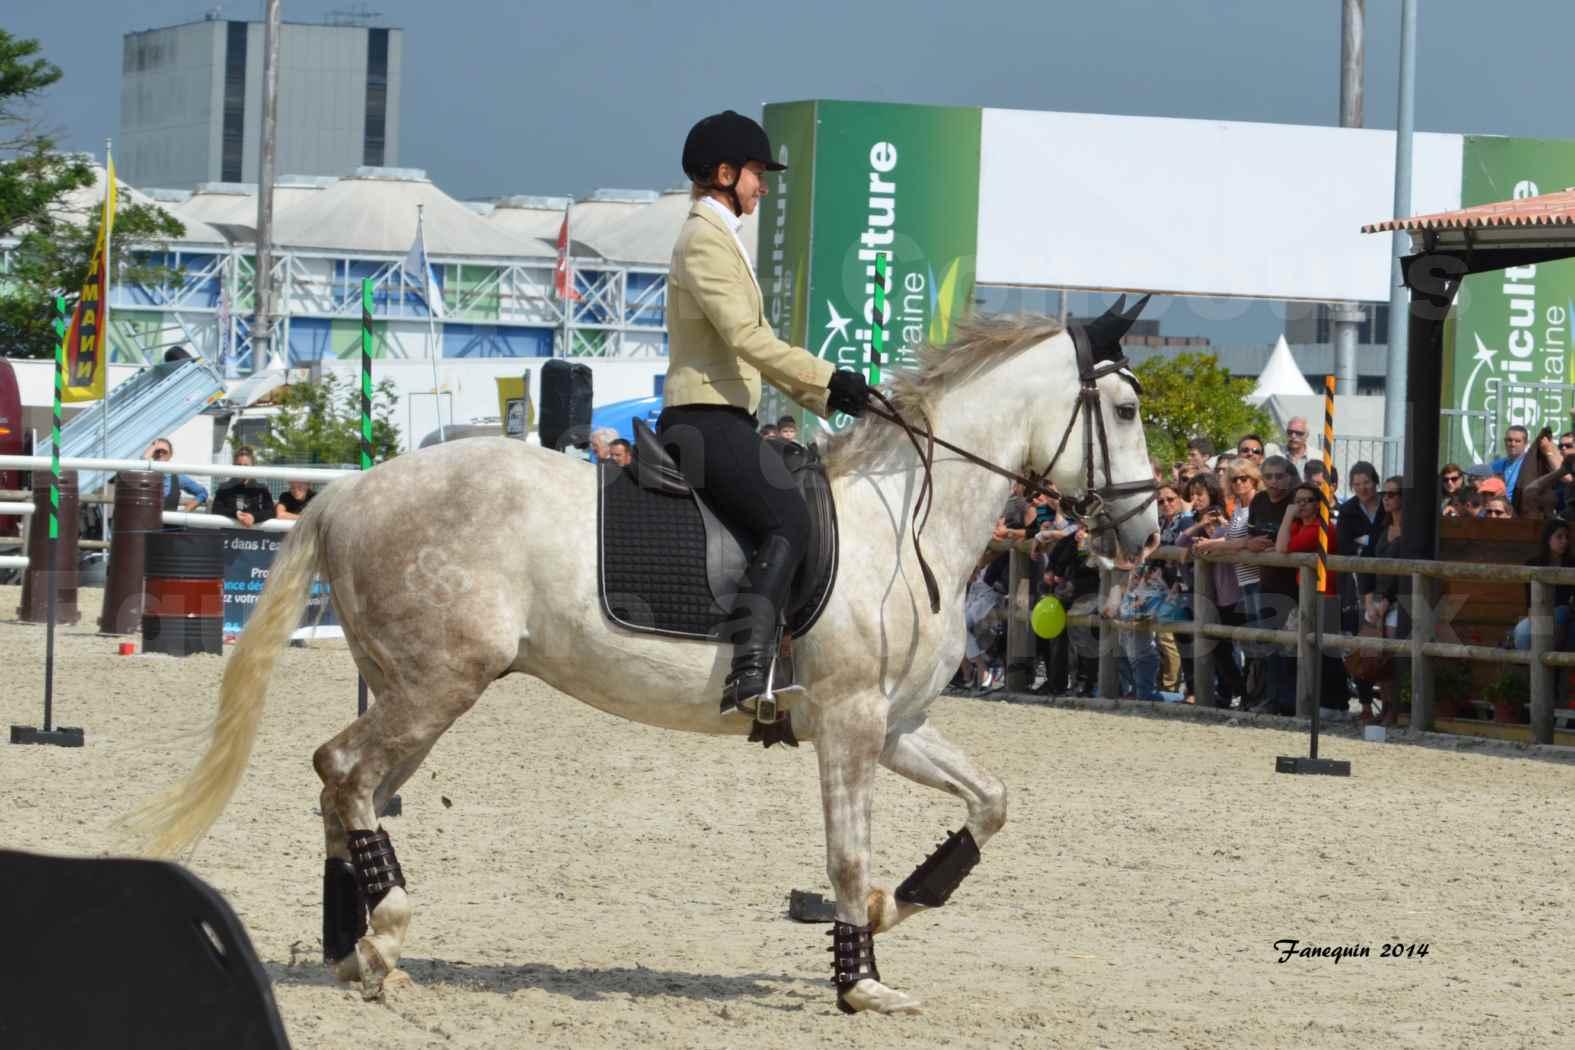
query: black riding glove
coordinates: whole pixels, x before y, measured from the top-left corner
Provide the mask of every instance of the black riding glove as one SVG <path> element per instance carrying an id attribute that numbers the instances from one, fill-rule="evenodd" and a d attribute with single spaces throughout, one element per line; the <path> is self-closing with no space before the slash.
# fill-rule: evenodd
<path id="1" fill-rule="evenodd" d="M 827 404 L 830 410 L 842 412 L 850 416 L 857 417 L 862 413 L 868 399 L 870 388 L 862 373 L 849 370 L 837 370 L 829 380 Z"/>

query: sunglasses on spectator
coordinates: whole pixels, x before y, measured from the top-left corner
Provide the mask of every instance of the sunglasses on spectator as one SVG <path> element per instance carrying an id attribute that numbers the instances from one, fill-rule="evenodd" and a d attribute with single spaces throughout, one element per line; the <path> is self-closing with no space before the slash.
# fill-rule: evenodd
<path id="1" fill-rule="evenodd" d="M 1448 483 L 1457 483 L 1463 480 L 1463 475 L 1459 474 L 1449 474 L 1443 476 L 1443 480 Z"/>
<path id="2" fill-rule="evenodd" d="M 1235 475 L 1230 478 L 1231 483 L 1241 482 L 1245 481 L 1250 483 L 1254 480 L 1248 475 Z"/>
<path id="3" fill-rule="evenodd" d="M 1259 456 L 1263 455 L 1263 447 L 1252 448 L 1248 447 L 1238 447 L 1238 453 L 1242 455 L 1248 455 Z"/>
<path id="4" fill-rule="evenodd" d="M 1403 495 L 1400 491 L 1395 490 L 1387 490 L 1382 493 L 1383 498 L 1399 498 Z"/>

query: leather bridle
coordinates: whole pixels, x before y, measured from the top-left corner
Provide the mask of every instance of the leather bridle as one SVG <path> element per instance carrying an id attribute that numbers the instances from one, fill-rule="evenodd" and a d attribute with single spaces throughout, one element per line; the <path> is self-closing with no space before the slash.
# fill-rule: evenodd
<path id="1" fill-rule="evenodd" d="M 1079 395 L 1058 448 L 1041 477 L 1048 478 L 1065 448 L 1079 415 L 1083 421 L 1085 488 L 1082 498 L 1062 499 L 1062 507 L 1070 507 L 1073 517 L 1087 527 L 1091 535 L 1115 531 L 1120 525 L 1148 508 L 1157 498 L 1158 485 L 1150 473 L 1146 479 L 1113 484 L 1108 440 L 1097 382 L 1108 375 L 1117 374 L 1141 396 L 1142 388 L 1126 357 L 1116 350 L 1116 356 L 1096 361 L 1091 340 L 1085 327 L 1073 326 L 1070 331 L 1076 349 L 1080 383 Z M 1147 498 L 1115 518 L 1110 515 L 1105 502 L 1148 492 Z M 1096 431 L 1106 485 L 1095 489 L 1094 438 Z"/>
<path id="2" fill-rule="evenodd" d="M 1124 295 L 1104 317 L 1093 323 L 1094 336 L 1082 325 L 1069 326 L 1076 353 L 1080 384 L 1079 395 L 1055 453 L 1043 471 L 1029 476 L 1000 466 L 932 434 L 927 417 L 922 427 L 910 424 L 884 394 L 872 388 L 869 396 L 885 408 L 868 405 L 866 412 L 903 427 L 924 467 L 924 477 L 913 511 L 912 538 L 933 613 L 940 613 L 939 587 L 922 551 L 919 540 L 933 499 L 933 467 L 935 446 L 940 446 L 975 464 L 1023 485 L 1028 496 L 1047 490 L 1047 480 L 1057 465 L 1080 415 L 1083 422 L 1084 493 L 1080 498 L 1062 497 L 1061 506 L 1093 536 L 1117 530 L 1123 523 L 1147 509 L 1157 498 L 1158 485 L 1150 474 L 1146 479 L 1113 484 L 1108 439 L 1097 384 L 1104 377 L 1116 373 L 1141 395 L 1142 387 L 1119 348 L 1119 337 L 1148 301 L 1146 296 L 1123 318 Z M 1113 318 L 1121 323 L 1115 338 L 1101 341 L 1114 347 L 1114 356 L 1095 359 L 1095 337 L 1104 334 L 1099 327 Z M 1113 518 L 1106 502 L 1148 492 L 1146 499 Z M 1095 488 L 1095 434 L 1106 485 Z"/>

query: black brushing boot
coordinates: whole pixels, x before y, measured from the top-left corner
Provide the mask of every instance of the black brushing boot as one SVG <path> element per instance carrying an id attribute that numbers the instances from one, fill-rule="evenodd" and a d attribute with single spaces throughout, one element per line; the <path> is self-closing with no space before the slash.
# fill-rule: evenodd
<path id="1" fill-rule="evenodd" d="M 732 637 L 735 649 L 721 704 L 722 713 L 748 706 L 767 689 L 770 683 L 771 664 L 777 642 L 780 611 L 786 600 L 800 559 L 793 558 L 790 543 L 782 536 L 772 536 L 757 552 L 747 568 L 748 590 L 738 592 L 732 626 Z"/>

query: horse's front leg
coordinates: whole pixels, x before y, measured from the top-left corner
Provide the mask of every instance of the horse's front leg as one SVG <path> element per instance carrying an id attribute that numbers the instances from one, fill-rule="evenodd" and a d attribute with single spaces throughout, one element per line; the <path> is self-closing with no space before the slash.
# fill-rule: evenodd
<path id="1" fill-rule="evenodd" d="M 911 727 L 892 727 L 880 756 L 881 765 L 911 780 L 963 799 L 968 813 L 963 827 L 950 835 L 896 890 L 884 887 L 871 891 L 868 917 L 877 932 L 884 932 L 914 913 L 944 904 L 979 859 L 979 849 L 1005 824 L 1007 795 L 1004 785 L 994 777 L 975 768 L 966 755 L 927 721 Z"/>
<path id="2" fill-rule="evenodd" d="M 915 1013 L 919 1005 L 908 996 L 882 984 L 874 960 L 873 929 L 868 913 L 871 842 L 870 830 L 873 783 L 885 735 L 885 700 L 877 695 L 853 698 L 817 709 L 815 737 L 827 841 L 827 871 L 837 899 L 832 948 L 839 1009 L 849 1013 L 870 1010 L 882 1013 Z"/>

